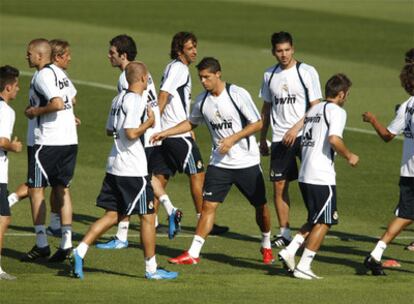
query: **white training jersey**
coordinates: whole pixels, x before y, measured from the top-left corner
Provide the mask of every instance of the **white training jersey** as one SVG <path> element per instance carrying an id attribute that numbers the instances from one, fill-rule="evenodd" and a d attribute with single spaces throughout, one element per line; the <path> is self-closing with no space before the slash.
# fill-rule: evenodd
<path id="1" fill-rule="evenodd" d="M 145 133 L 145 147 L 151 147 L 161 145 L 161 142 L 151 143 L 150 140 L 151 136 L 156 133 L 161 132 L 161 120 L 157 94 L 152 76 L 148 73 L 148 84 L 147 89 L 143 92 L 142 96 L 142 100 L 146 100 L 148 105 L 150 105 L 154 113 L 155 121 L 153 127 L 147 129 Z M 123 71 L 120 76 L 118 82 L 117 89 L 118 87 L 118 93 L 121 93 L 122 90 L 127 90 L 129 86 L 126 77 L 126 73 L 127 72 Z"/>
<path id="2" fill-rule="evenodd" d="M 0 138 L 5 138 L 11 141 L 11 138 L 15 121 L 15 113 L 13 109 L 0 97 Z M 8 184 L 8 162 L 7 151 L 0 149 L 0 183 Z"/>
<path id="3" fill-rule="evenodd" d="M 143 142 L 143 136 L 134 140 L 129 140 L 126 136 L 125 129 L 134 128 L 138 128 L 144 120 L 146 109 L 146 104 L 140 95 L 129 91 L 124 90 L 113 99 L 111 109 L 107 120 L 106 129 L 114 133 L 114 142 L 108 159 L 106 171 L 111 174 L 118 176 L 141 177 L 148 175 L 147 166 L 147 162 Z"/>
<path id="4" fill-rule="evenodd" d="M 272 142 L 280 142 L 287 131 L 301 119 L 303 118 L 309 106 L 308 102 L 322 98 L 319 76 L 315 68 L 304 63 L 300 63 L 299 67 L 296 65 L 288 69 L 282 69 L 279 65 L 275 65 L 267 69 L 264 74 L 262 85 L 259 96 L 267 103 L 271 103 L 270 121 L 272 128 Z M 304 87 L 306 87 L 309 100 L 306 99 L 306 92 Z M 302 131 L 299 131 L 298 136 L 302 136 Z"/>
<path id="5" fill-rule="evenodd" d="M 169 63 L 165 69 L 162 77 L 160 90 L 170 93 L 168 101 L 164 109 L 161 119 L 161 125 L 163 130 L 165 130 L 175 126 L 183 121 L 188 119 L 190 113 L 191 95 L 191 90 L 192 84 L 188 66 L 183 63 L 179 60 L 174 60 Z M 190 132 L 172 136 L 170 137 L 187 137 L 192 136 Z"/>
<path id="6" fill-rule="evenodd" d="M 412 96 L 400 106 L 394 119 L 390 124 L 387 129 L 392 133 L 396 135 L 402 133 L 404 137 L 403 150 L 400 173 L 401 177 L 414 177 L 414 96 Z"/>
<path id="7" fill-rule="evenodd" d="M 231 169 L 251 167 L 260 163 L 260 156 L 258 146 L 254 135 L 244 138 L 239 141 L 224 155 L 219 153 L 218 148 L 220 140 L 228 137 L 242 130 L 248 124 L 254 123 L 260 120 L 260 115 L 249 93 L 244 89 L 235 85 L 230 85 L 229 90 L 230 96 L 226 87 L 219 96 L 214 96 L 209 93 L 204 92 L 197 97 L 190 118 L 191 123 L 198 125 L 205 121 L 210 132 L 213 146 L 209 164 L 214 166 Z"/>
<path id="8" fill-rule="evenodd" d="M 342 138 L 347 116 L 345 110 L 336 104 L 329 102 L 322 102 L 312 106 L 306 115 L 304 123 L 303 134 L 301 143 L 302 147 L 302 160 L 299 175 L 299 182 L 318 185 L 336 185 L 336 175 L 334 165 L 334 159 L 335 153 L 329 142 L 329 136 L 335 135 Z"/>
<path id="9" fill-rule="evenodd" d="M 34 123 L 34 143 L 40 145 L 54 146 L 73 145 L 78 143 L 78 140 L 72 100 L 76 92 L 72 83 L 67 76 L 65 72 L 54 64 L 51 64 L 46 66 L 33 76 L 30 92 L 30 104 L 37 107 L 43 107 L 47 105 L 53 97 L 58 97 L 62 98 L 64 105 L 64 109 L 59 111 L 45 114 L 37 117 L 32 120 Z M 29 134 L 31 126 L 29 121 Z"/>

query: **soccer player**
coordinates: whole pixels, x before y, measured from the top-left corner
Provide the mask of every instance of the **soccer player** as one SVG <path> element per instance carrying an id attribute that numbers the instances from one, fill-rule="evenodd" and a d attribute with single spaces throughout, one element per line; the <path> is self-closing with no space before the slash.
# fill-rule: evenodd
<path id="1" fill-rule="evenodd" d="M 347 99 L 351 85 L 351 82 L 345 74 L 336 74 L 327 81 L 325 88 L 326 101 L 320 103 L 310 108 L 305 117 L 302 140 L 302 162 L 299 174 L 299 185 L 308 213 L 307 221 L 301 228 L 287 247 L 279 252 L 279 258 L 288 270 L 293 271 L 293 275 L 297 278 L 310 280 L 319 278 L 311 269 L 311 264 L 325 237 L 331 226 L 337 224 L 338 216 L 336 205 L 336 175 L 334 167 L 334 160 L 335 152 L 344 157 L 350 166 L 355 167 L 359 161 L 359 157 L 347 148 L 342 138 L 346 122 L 346 113 L 343 107 Z M 295 254 L 304 242 L 306 238 L 306 244 L 302 256 L 297 266 L 295 268 Z"/>
<path id="2" fill-rule="evenodd" d="M 3 239 L 6 231 L 11 220 L 11 216 L 10 209 L 7 197 L 8 171 L 8 161 L 7 152 L 21 152 L 22 148 L 22 144 L 16 137 L 12 140 L 12 136 L 15 119 L 15 112 L 9 105 L 10 102 L 15 99 L 19 89 L 18 76 L 19 78 L 19 72 L 16 68 L 6 65 L 1 67 L 0 68 L 0 280 L 13 280 L 17 278 L 5 272 L 1 267 L 1 250 L 3 246 Z"/>
<path id="3" fill-rule="evenodd" d="M 51 55 L 53 64 L 66 72 L 71 60 L 71 54 L 69 42 L 55 38 L 54 40 L 49 41 L 52 53 Z M 62 233 L 61 228 L 60 207 L 55 198 L 55 191 L 53 187 L 50 194 L 50 204 L 51 208 L 50 219 L 50 223 L 46 230 L 46 234 L 54 236 L 61 237 Z M 29 189 L 27 183 L 20 184 L 15 192 L 11 193 L 8 197 L 10 207 L 28 196 Z M 28 137 L 28 155 L 32 154 L 34 142 L 34 137 L 33 133 L 34 131 L 33 124 L 29 122 L 29 127 L 28 132 L 31 134 Z M 76 97 L 77 91 L 70 79 L 68 77 L 69 85 L 71 90 L 72 102 L 75 107 L 76 102 Z M 72 212 L 70 206 L 65 206 L 66 208 L 62 211 L 71 214 Z M 80 120 L 75 117 L 77 125 L 80 125 Z M 30 156 L 27 157 L 30 159 Z"/>
<path id="4" fill-rule="evenodd" d="M 197 264 L 200 260 L 199 256 L 203 245 L 213 226 L 217 208 L 224 200 L 233 184 L 237 187 L 255 209 L 255 215 L 256 221 L 262 233 L 261 251 L 264 263 L 268 264 L 272 263 L 273 259 L 270 243 L 270 216 L 266 201 L 265 188 L 260 162 L 260 154 L 255 139 L 254 133 L 258 132 L 262 126 L 260 115 L 249 93 L 243 88 L 224 82 L 221 78 L 221 66 L 215 58 L 205 57 L 197 66 L 200 79 L 205 91 L 198 96 L 190 117 L 179 124 L 160 133 L 154 135 L 153 140 L 161 140 L 177 134 L 187 133 L 203 122 L 207 124 L 212 140 L 212 152 L 204 183 L 202 211 L 190 249 L 177 257 L 169 259 L 169 263 L 180 264 Z"/>
<path id="5" fill-rule="evenodd" d="M 188 66 L 196 60 L 197 52 L 197 38 L 193 33 L 187 32 L 179 32 L 174 35 L 171 45 L 170 56 L 172 60 L 165 68 L 161 82 L 161 86 L 158 98 L 158 102 L 161 114 L 162 127 L 164 130 L 175 126 L 183 121 L 188 119 L 190 112 L 192 82 Z M 204 166 L 199 149 L 190 131 L 179 135 L 169 136 L 162 141 L 162 149 L 163 157 L 158 160 L 154 173 L 165 188 L 168 182 L 169 178 L 177 172 L 184 173 L 189 177 L 190 183 L 190 188 L 197 216 L 199 219 L 202 209 L 203 199 L 202 190 L 204 179 Z M 211 234 L 218 235 L 228 231 L 228 227 L 220 226 L 214 224 Z"/>
<path id="6" fill-rule="evenodd" d="M 399 202 L 396 208 L 395 213 L 396 217 L 390 222 L 386 231 L 377 243 L 374 249 L 364 261 L 365 267 L 371 271 L 373 275 L 385 275 L 381 263 L 382 256 L 389 243 L 404 229 L 414 221 L 414 64 L 406 64 L 403 68 L 400 74 L 401 85 L 410 97 L 399 108 L 394 119 L 386 129 L 379 121 L 374 114 L 366 111 L 363 115 L 363 121 L 370 123 L 379 135 L 385 142 L 389 142 L 397 135 L 402 133 L 404 137 L 403 150 L 400 173 L 400 182 L 399 180 L 400 193 Z"/>
<path id="7" fill-rule="evenodd" d="M 50 251 L 46 234 L 45 222 L 46 208 L 44 200 L 44 188 L 49 185 L 54 189 L 54 198 L 62 211 L 61 218 L 62 239 L 59 247 L 55 254 L 48 260 L 52 262 L 61 262 L 69 255 L 72 248 L 72 203 L 68 187 L 73 177 L 76 161 L 78 140 L 72 100 L 73 92 L 70 85 L 70 81 L 64 71 L 51 63 L 51 47 L 47 39 L 35 39 L 30 42 L 27 49 L 28 66 L 37 69 L 32 79 L 29 95 L 31 105 L 25 109 L 25 114 L 34 128 L 34 141 L 33 154 L 30 160 L 28 178 L 29 194 L 32 207 L 32 214 L 36 235 L 36 243 L 31 250 L 24 255 L 21 260 L 25 262 L 30 262 L 42 257 L 49 257 Z"/>
<path id="8" fill-rule="evenodd" d="M 154 114 L 144 98 L 143 93 L 147 87 L 148 73 L 146 66 L 142 63 L 132 62 L 126 66 L 126 78 L 129 84 L 128 91 L 123 91 L 114 98 L 108 118 L 106 127 L 108 136 L 113 136 L 114 142 L 108 160 L 106 174 L 101 191 L 97 199 L 97 206 L 105 209 L 105 214 L 91 226 L 81 242 L 73 252 L 71 258 L 74 276 L 83 280 L 83 260 L 90 245 L 102 234 L 127 215 L 138 214 L 141 222 L 141 240 L 144 249 L 145 265 L 145 278 L 150 279 L 172 279 L 177 277 L 177 273 L 157 268 L 155 253 L 155 228 L 154 197 L 150 179 L 147 168 L 147 161 L 143 145 L 141 141 L 146 130 L 154 124 Z M 147 119 L 143 121 L 147 110 Z"/>
<path id="9" fill-rule="evenodd" d="M 322 97 L 318 73 L 313 66 L 297 61 L 294 57 L 294 49 L 292 36 L 284 31 L 275 33 L 271 37 L 272 52 L 278 63 L 265 70 L 260 96 L 264 101 L 262 108 L 263 126 L 260 137 L 260 151 L 263 156 L 269 155 L 269 149 L 266 138 L 269 124 L 272 128 L 272 136 L 270 170 L 270 179 L 273 183 L 274 202 L 280 228 L 280 232 L 272 241 L 272 246 L 281 247 L 288 245 L 291 240 L 289 221 L 290 200 L 289 195 L 289 183 L 298 178 L 298 171 L 296 161 L 296 157 L 300 158 L 300 140 L 302 133 L 303 119 L 306 112 L 311 106 L 319 102 Z"/>
<path id="10" fill-rule="evenodd" d="M 112 66 L 119 68 L 122 72 L 119 77 L 117 88 L 119 93 L 128 89 L 128 84 L 125 71 L 127 65 L 131 62 L 135 60 L 137 53 L 137 49 L 136 44 L 132 37 L 123 34 L 116 36 L 110 40 L 109 45 L 108 58 Z M 153 173 L 155 158 L 158 153 L 161 153 L 159 145 L 154 145 L 149 142 L 150 136 L 155 132 L 160 131 L 161 127 L 160 115 L 157 100 L 157 95 L 154 83 L 150 73 L 148 73 L 148 85 L 143 94 L 143 100 L 146 100 L 153 110 L 155 118 L 155 122 L 153 126 L 147 129 L 144 136 L 145 142 L 145 149 L 147 157 L 149 174 Z M 172 202 L 159 181 L 155 176 L 151 176 L 151 181 L 153 188 L 156 202 L 160 201 L 164 207 L 169 217 L 169 238 L 172 239 L 178 231 L 180 219 L 181 221 L 182 212 L 173 206 Z M 97 244 L 96 247 L 102 249 L 120 249 L 129 247 L 127 238 L 129 226 L 129 217 L 127 216 L 118 223 L 118 229 L 116 235 L 112 239 L 107 242 Z M 158 209 L 156 204 L 156 211 Z"/>

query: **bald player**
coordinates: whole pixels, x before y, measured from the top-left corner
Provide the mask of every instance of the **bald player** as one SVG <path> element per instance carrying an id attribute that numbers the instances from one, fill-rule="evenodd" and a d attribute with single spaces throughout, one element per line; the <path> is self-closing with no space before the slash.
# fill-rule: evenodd
<path id="1" fill-rule="evenodd" d="M 155 220 L 154 195 L 147 166 L 147 160 L 144 148 L 143 137 L 147 129 L 153 126 L 155 120 L 153 111 L 142 96 L 148 84 L 148 72 L 146 66 L 140 62 L 130 62 L 126 68 L 126 78 L 129 85 L 128 92 L 124 90 L 115 97 L 107 120 L 106 129 L 108 136 L 113 136 L 114 142 L 107 163 L 106 173 L 100 193 L 97 199 L 97 206 L 105 209 L 105 214 L 91 226 L 82 241 L 73 252 L 71 259 L 73 276 L 83 280 L 83 261 L 89 247 L 96 239 L 126 216 L 136 214 L 140 217 L 141 225 L 141 240 L 144 251 L 145 265 L 145 279 L 173 279 L 177 277 L 177 273 L 157 268 L 155 253 Z"/>
<path id="2" fill-rule="evenodd" d="M 51 47 L 46 39 L 33 39 L 29 44 L 27 50 L 27 59 L 30 67 L 36 69 L 31 82 L 29 95 L 31 104 L 25 109 L 25 115 L 30 119 L 28 131 L 28 145 L 32 144 L 33 148 L 28 154 L 28 179 L 29 193 L 31 204 L 33 221 L 36 234 L 36 245 L 20 259 L 25 262 L 30 262 L 50 255 L 50 248 L 48 244 L 45 225 L 45 216 L 46 210 L 44 192 L 45 187 L 49 186 L 53 188 L 56 200 L 62 209 L 70 209 L 70 215 L 62 218 L 62 239 L 58 251 L 51 257 L 50 261 L 55 262 L 63 261 L 69 254 L 72 248 L 72 233 L 71 229 L 72 221 L 71 206 L 72 204 L 68 189 L 73 176 L 76 162 L 78 141 L 72 99 L 72 92 L 70 81 L 64 71 L 51 63 Z"/>

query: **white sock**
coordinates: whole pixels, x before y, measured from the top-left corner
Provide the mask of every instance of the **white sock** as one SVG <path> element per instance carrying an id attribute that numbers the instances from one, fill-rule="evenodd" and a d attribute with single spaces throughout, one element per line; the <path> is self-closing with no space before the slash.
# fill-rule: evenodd
<path id="1" fill-rule="evenodd" d="M 0 256 L 0 273 L 3 273 L 4 272 L 1 267 L 1 254 Z"/>
<path id="2" fill-rule="evenodd" d="M 90 246 L 83 242 L 81 242 L 76 248 L 76 250 L 75 248 L 77 254 L 78 254 L 83 260 L 87 252 L 89 247 Z"/>
<path id="3" fill-rule="evenodd" d="M 297 268 L 298 268 L 302 270 L 308 270 L 311 268 L 310 266 L 316 254 L 317 253 L 308 249 L 306 247 L 303 252 L 302 256 L 297 266 Z"/>
<path id="4" fill-rule="evenodd" d="M 294 238 L 293 238 L 291 242 L 286 248 L 286 249 L 290 255 L 295 255 L 297 251 L 302 245 L 305 240 L 303 236 L 300 234 L 296 234 Z"/>
<path id="5" fill-rule="evenodd" d="M 128 231 L 129 225 L 129 221 L 122 221 L 118 223 L 118 228 L 116 236 L 120 241 L 125 242 L 127 241 Z"/>
<path id="6" fill-rule="evenodd" d="M 16 193 L 12 193 L 8 196 L 8 200 L 9 206 L 10 208 L 19 201 L 19 198 Z"/>
<path id="7" fill-rule="evenodd" d="M 40 248 L 42 248 L 48 246 L 48 243 L 47 238 L 45 225 L 35 225 L 34 228 L 35 228 L 36 238 L 36 246 Z"/>
<path id="8" fill-rule="evenodd" d="M 157 267 L 156 256 L 154 255 L 153 257 L 149 258 L 145 258 L 145 266 L 146 272 L 151 273 L 155 273 L 157 271 Z"/>
<path id="9" fill-rule="evenodd" d="M 168 215 L 172 215 L 171 214 L 175 208 L 170 200 L 168 195 L 166 194 L 165 194 L 159 197 L 159 199 L 160 203 L 162 204 L 166 211 Z"/>
<path id="10" fill-rule="evenodd" d="M 382 257 L 383 253 L 385 250 L 387 246 L 387 244 L 386 243 L 382 241 L 378 241 L 375 248 L 374 249 L 370 254 L 376 261 L 380 262 Z"/>
<path id="11" fill-rule="evenodd" d="M 262 232 L 262 236 L 261 247 L 264 248 L 271 248 L 271 243 L 270 239 L 271 233 L 270 231 L 266 233 Z"/>
<path id="12" fill-rule="evenodd" d="M 50 225 L 49 225 L 52 229 L 56 230 L 61 228 L 60 215 L 57 213 L 51 212 L 50 215 Z"/>
<path id="13" fill-rule="evenodd" d="M 287 239 L 287 240 L 291 240 L 292 239 L 291 234 L 290 228 L 288 227 L 280 227 L 280 235 Z"/>
<path id="14" fill-rule="evenodd" d="M 201 236 L 195 235 L 192 242 L 190 249 L 188 251 L 189 255 L 194 258 L 198 258 L 200 254 L 202 248 L 205 241 Z"/>
<path id="15" fill-rule="evenodd" d="M 62 231 L 62 237 L 60 245 L 61 250 L 62 249 L 67 249 L 72 247 L 72 229 L 71 225 L 64 225 L 61 227 Z"/>

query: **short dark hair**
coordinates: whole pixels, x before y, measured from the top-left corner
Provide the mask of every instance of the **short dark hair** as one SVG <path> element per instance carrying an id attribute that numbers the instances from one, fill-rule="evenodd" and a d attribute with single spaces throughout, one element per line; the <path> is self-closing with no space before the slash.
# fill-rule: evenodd
<path id="1" fill-rule="evenodd" d="M 410 96 L 414 96 L 414 64 L 409 63 L 404 66 L 400 74 L 400 77 L 401 85 Z"/>
<path id="2" fill-rule="evenodd" d="M 406 52 L 405 55 L 405 63 L 414 64 L 414 48 L 412 48 Z"/>
<path id="3" fill-rule="evenodd" d="M 218 60 L 212 57 L 204 57 L 196 66 L 196 67 L 198 70 L 199 71 L 207 69 L 212 73 L 216 73 L 219 71 L 221 71 L 221 66 Z"/>
<path id="4" fill-rule="evenodd" d="M 174 36 L 171 43 L 170 58 L 173 59 L 177 59 L 179 56 L 179 52 L 183 52 L 184 45 L 185 43 L 191 40 L 194 44 L 197 44 L 197 39 L 195 35 L 193 33 L 189 32 L 179 32 L 174 35 Z"/>
<path id="5" fill-rule="evenodd" d="M 352 83 L 350 79 L 344 74 L 340 73 L 333 75 L 327 82 L 325 86 L 325 98 L 334 98 L 338 96 L 338 95 L 341 91 L 346 92 L 349 90 L 352 85 Z"/>
<path id="6" fill-rule="evenodd" d="M 274 53 L 276 48 L 276 44 L 285 43 L 287 42 L 288 43 L 291 45 L 293 45 L 293 39 L 290 33 L 282 31 L 278 32 L 276 32 L 272 34 L 271 39 L 272 53 Z"/>
<path id="7" fill-rule="evenodd" d="M 15 83 L 20 74 L 18 69 L 13 67 L 9 65 L 5 65 L 0 67 L 0 92 L 4 91 L 4 90 L 6 86 L 7 85 Z"/>
<path id="8" fill-rule="evenodd" d="M 135 42 L 132 37 L 129 36 L 125 34 L 124 34 L 116 36 L 109 41 L 110 46 L 114 46 L 119 54 L 119 55 L 126 54 L 128 60 L 131 61 L 135 60 L 135 59 L 137 55 L 137 47 Z"/>

